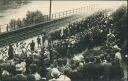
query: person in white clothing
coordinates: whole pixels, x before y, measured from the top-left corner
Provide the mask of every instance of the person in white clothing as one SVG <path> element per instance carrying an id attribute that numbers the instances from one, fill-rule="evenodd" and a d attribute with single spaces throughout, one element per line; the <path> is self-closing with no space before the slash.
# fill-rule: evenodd
<path id="1" fill-rule="evenodd" d="M 116 52 L 115 55 L 115 59 L 116 57 L 119 61 L 120 63 L 122 59 L 121 53 L 120 52 Z"/>
<path id="2" fill-rule="evenodd" d="M 51 74 L 51 75 L 53 78 L 48 81 L 71 81 L 71 79 L 65 75 L 60 73 L 58 69 L 57 68 L 53 68 Z"/>

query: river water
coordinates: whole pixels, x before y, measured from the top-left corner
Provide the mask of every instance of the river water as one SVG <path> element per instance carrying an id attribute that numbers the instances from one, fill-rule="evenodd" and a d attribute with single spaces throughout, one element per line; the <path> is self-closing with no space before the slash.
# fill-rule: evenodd
<path id="1" fill-rule="evenodd" d="M 38 10 L 42 12 L 44 14 L 48 14 L 49 10 L 49 1 L 31 1 L 31 3 L 29 3 L 26 5 L 21 6 L 20 8 L 14 9 L 4 10 L 0 11 L 0 25 L 6 24 L 10 22 L 11 19 L 15 19 L 22 18 L 20 19 L 24 18 L 28 10 L 29 11 L 34 11 Z M 121 5 L 123 4 L 127 4 L 127 1 L 53 1 L 52 4 L 52 13 L 55 13 L 69 10 L 78 8 L 90 5 L 94 5 L 94 3 L 97 7 L 97 9 L 113 8 L 117 8 Z"/>

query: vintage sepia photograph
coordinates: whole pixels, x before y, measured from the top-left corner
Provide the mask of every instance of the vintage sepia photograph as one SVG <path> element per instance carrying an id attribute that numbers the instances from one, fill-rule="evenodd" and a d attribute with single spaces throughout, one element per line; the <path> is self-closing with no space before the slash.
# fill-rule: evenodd
<path id="1" fill-rule="evenodd" d="M 127 0 L 0 0 L 0 81 L 128 81 L 128 36 L 127 15 Z"/>

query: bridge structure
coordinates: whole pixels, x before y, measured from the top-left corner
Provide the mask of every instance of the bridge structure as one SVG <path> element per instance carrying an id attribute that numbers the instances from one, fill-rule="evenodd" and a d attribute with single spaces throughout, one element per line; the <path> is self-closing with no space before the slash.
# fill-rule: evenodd
<path id="1" fill-rule="evenodd" d="M 47 32 L 48 30 L 63 26 L 69 24 L 71 22 L 80 18 L 82 18 L 86 15 L 82 15 L 80 14 L 86 13 L 87 10 L 91 10 L 93 9 L 94 11 L 94 7 L 96 10 L 96 5 L 91 5 L 87 6 L 79 8 L 66 11 L 57 13 L 51 15 L 51 17 L 50 19 L 48 15 L 46 16 L 45 17 L 45 21 L 38 23 L 34 24 L 36 23 L 34 23 L 29 26 L 24 27 L 20 28 L 18 28 L 11 30 L 8 25 L 9 24 L 1 25 L 0 26 L 0 47 L 2 47 L 12 43 L 15 43 L 29 38 L 39 35 L 43 32 Z"/>

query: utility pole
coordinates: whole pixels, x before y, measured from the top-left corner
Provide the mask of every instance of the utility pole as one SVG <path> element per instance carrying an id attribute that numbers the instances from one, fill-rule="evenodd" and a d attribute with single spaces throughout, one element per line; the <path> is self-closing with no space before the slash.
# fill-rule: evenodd
<path id="1" fill-rule="evenodd" d="M 49 11 L 49 18 L 51 21 L 51 14 L 52 10 L 51 12 L 52 8 L 52 0 L 50 0 L 50 4 Z"/>

